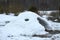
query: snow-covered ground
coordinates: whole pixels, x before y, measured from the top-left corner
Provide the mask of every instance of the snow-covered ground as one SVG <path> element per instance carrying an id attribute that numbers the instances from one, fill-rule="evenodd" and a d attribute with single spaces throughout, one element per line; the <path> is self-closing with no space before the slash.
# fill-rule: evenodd
<path id="1" fill-rule="evenodd" d="M 56 30 L 60 31 L 60 23 L 58 22 L 54 22 L 50 20 L 47 20 L 48 16 L 44 15 L 42 16 L 45 21 L 46 19 L 46 23 L 47 22 L 49 26 L 53 31 Z"/>
<path id="2" fill-rule="evenodd" d="M 14 21 L 14 19 L 17 17 L 15 16 L 14 16 L 11 14 L 12 15 L 0 14 L 0 27 L 4 26 L 8 23 Z"/>
<path id="3" fill-rule="evenodd" d="M 46 16 L 43 17 L 38 16 L 37 14 L 34 13 L 35 12 L 25 11 L 25 12 L 20 13 L 20 15 L 17 16 L 13 16 L 13 15 L 5 15 L 5 14 L 0 14 L 0 40 L 59 40 L 60 39 L 60 34 L 52 35 L 52 37 L 49 38 L 48 36 L 47 38 L 41 38 L 41 37 L 33 37 L 33 35 L 46 35 L 50 33 L 45 31 L 45 28 L 47 28 L 46 26 L 48 26 L 49 28 L 52 28 L 52 30 L 59 30 L 60 31 L 60 23 L 53 22 L 46 19 Z M 46 25 L 42 25 L 40 21 L 39 22 L 37 18 L 39 18 L 39 20 L 41 19 L 41 20 L 43 20 L 42 22 L 43 22 L 43 24 L 44 24 L 44 21 L 46 21 Z M 55 37 L 56 36 L 56 38 Z M 48 24 L 48 25 L 47 25 Z M 48 29 L 49 30 L 49 29 Z"/>
<path id="4" fill-rule="evenodd" d="M 49 24 L 53 31 L 56 30 L 60 31 L 60 23 L 49 21 Z"/>
<path id="5" fill-rule="evenodd" d="M 60 40 L 60 34 L 56 34 L 52 36 L 51 39 L 54 40 Z"/>

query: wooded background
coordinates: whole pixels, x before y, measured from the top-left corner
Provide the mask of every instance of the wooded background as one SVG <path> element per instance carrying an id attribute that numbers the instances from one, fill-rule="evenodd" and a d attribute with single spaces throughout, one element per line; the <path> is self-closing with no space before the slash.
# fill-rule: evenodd
<path id="1" fill-rule="evenodd" d="M 18 12 L 24 10 L 28 10 L 30 8 L 28 7 L 34 6 L 39 10 L 59 10 L 60 8 L 60 0 L 0 0 L 0 12 L 8 12 L 6 13 L 11 12 Z"/>

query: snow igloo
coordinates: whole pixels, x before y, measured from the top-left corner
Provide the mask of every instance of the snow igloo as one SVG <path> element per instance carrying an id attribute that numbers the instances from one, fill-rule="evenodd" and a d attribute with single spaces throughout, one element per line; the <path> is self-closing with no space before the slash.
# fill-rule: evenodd
<path id="1" fill-rule="evenodd" d="M 37 19 L 38 17 L 41 18 L 40 16 L 33 12 L 29 11 L 25 11 L 25 12 L 20 13 L 16 19 L 12 22 L 6 25 L 3 29 L 3 35 L 35 35 L 33 34 L 39 35 L 43 35 L 48 33 L 47 31 L 46 33 L 44 26 L 41 25 Z"/>

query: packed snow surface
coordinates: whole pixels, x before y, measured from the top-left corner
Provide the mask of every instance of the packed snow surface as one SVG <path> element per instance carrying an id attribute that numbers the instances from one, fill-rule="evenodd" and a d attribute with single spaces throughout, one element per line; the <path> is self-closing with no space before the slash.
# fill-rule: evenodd
<path id="1" fill-rule="evenodd" d="M 8 23 L 13 21 L 14 19 L 15 21 L 16 16 L 8 15 L 4 14 L 0 14 L 0 27 L 4 26 Z"/>
<path id="2" fill-rule="evenodd" d="M 17 34 L 24 34 L 28 35 L 39 34 L 39 35 L 42 34 L 46 34 L 48 32 L 45 32 L 45 30 L 44 26 L 43 26 L 40 24 L 39 23 L 37 20 L 37 17 L 41 17 L 36 14 L 32 12 L 28 11 L 25 12 L 21 13 L 20 14 L 15 21 L 8 24 L 4 27 L 4 30 L 7 30 L 5 31 L 16 35 Z M 28 19 L 28 21 L 25 20 Z M 41 31 L 42 31 L 42 32 L 41 33 Z"/>
<path id="3" fill-rule="evenodd" d="M 53 22 L 49 20 L 48 22 L 50 29 L 51 27 L 53 31 L 56 30 L 60 31 L 60 23 L 54 22 Z"/>
<path id="4" fill-rule="evenodd" d="M 26 36 L 39 35 L 44 35 L 48 33 L 47 31 L 46 33 L 44 26 L 43 26 L 40 24 L 39 23 L 37 19 L 39 17 L 40 19 L 40 16 L 39 16 L 33 12 L 27 11 L 20 13 L 20 15 L 12 22 L 11 22 L 5 26 L 6 27 L 1 28 L 1 32 L 3 32 L 1 34 L 2 38 L 6 40 L 5 38 L 8 36 L 8 37 L 13 36 L 20 36 L 18 35 L 22 36 L 21 35 L 25 36 L 26 34 Z"/>
<path id="5" fill-rule="evenodd" d="M 45 18 L 46 16 L 45 17 L 41 17 L 35 13 L 34 12 L 26 11 L 19 14 L 17 17 L 16 16 L 12 16 L 12 15 L 5 15 L 5 14 L 0 14 L 0 40 L 60 40 L 60 34 L 55 34 L 55 35 L 52 35 L 52 37 L 51 38 L 40 38 L 40 37 L 32 37 L 32 35 L 44 35 L 47 34 L 48 32 L 45 31 L 46 28 L 49 30 L 50 28 L 52 28 L 52 30 L 60 30 L 60 23 L 53 22 L 48 20 Z M 41 22 L 39 23 L 39 22 L 37 18 L 39 18 L 43 20 L 42 22 L 43 24 L 41 24 Z M 42 25 L 44 24 L 44 21 L 47 21 L 45 22 L 47 26 Z M 1 26 L 4 26 L 4 27 L 1 27 Z M 9 23 L 8 22 L 9 22 Z M 8 24 L 7 24 L 8 23 Z"/>
<path id="6" fill-rule="evenodd" d="M 60 34 L 56 34 L 51 37 L 52 39 L 53 40 L 60 40 Z"/>

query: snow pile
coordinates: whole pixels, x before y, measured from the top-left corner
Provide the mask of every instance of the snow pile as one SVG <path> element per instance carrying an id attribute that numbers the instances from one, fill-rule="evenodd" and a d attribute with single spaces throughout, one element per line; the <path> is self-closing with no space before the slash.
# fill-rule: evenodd
<path id="1" fill-rule="evenodd" d="M 33 12 L 30 12 L 30 11 L 25 11 L 25 12 L 20 13 L 20 15 L 18 15 L 17 17 L 16 16 L 13 16 L 13 14 L 11 15 L 0 14 L 0 40 L 60 40 L 60 34 L 51 34 L 52 35 L 48 34 L 48 32 L 45 31 L 46 28 L 47 30 L 59 30 L 60 31 L 60 23 L 52 22 L 53 21 L 47 20 L 47 18 L 48 16 L 44 15 L 41 17 L 35 13 Z M 53 36 L 49 38 L 47 37 L 47 38 L 41 38 L 41 35 L 43 35 L 43 36 L 49 36 L 50 35 L 50 36 Z M 32 35 L 40 35 L 37 37 Z M 5 26 L 5 27 L 2 27 L 2 26 Z M 8 23 L 8 24 L 7 23 Z M 6 26 L 5 25 L 6 25 Z M 46 34 L 46 35 L 45 34 Z M 47 34 L 48 34 L 48 35 Z"/>
<path id="2" fill-rule="evenodd" d="M 5 27 L 2 28 L 0 30 L 2 30 L 2 32 L 1 35 L 4 40 L 6 40 L 7 36 L 10 37 L 10 35 L 13 37 L 13 36 L 17 36 L 17 37 L 22 35 L 22 36 L 29 36 L 29 37 L 33 35 L 44 35 L 47 34 L 48 32 L 46 32 L 44 26 L 42 26 L 41 24 L 39 24 L 39 21 L 37 19 L 38 17 L 41 18 L 41 17 L 34 13 L 29 11 L 25 11 L 25 12 L 20 13 L 20 15 L 16 18 L 16 20 L 14 20 L 14 21 L 6 25 Z M 36 40 L 38 40 L 37 38 Z M 32 39 L 35 40 L 35 39 Z M 13 39 L 13 38 L 12 39 Z M 23 38 L 22 38 L 23 39 Z M 17 40 L 17 39 L 16 40 Z M 26 39 L 27 40 L 27 39 Z"/>

